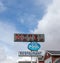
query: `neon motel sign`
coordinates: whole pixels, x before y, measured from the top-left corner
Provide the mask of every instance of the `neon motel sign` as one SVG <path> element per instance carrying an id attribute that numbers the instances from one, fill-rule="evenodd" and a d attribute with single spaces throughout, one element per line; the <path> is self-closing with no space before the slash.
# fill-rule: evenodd
<path id="1" fill-rule="evenodd" d="M 44 38 L 44 34 L 14 34 L 14 42 L 44 42 L 45 41 Z"/>

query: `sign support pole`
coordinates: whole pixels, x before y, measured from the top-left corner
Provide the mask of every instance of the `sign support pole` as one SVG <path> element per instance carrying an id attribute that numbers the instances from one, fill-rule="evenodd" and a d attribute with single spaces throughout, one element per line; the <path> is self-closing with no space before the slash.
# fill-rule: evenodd
<path id="1" fill-rule="evenodd" d="M 38 63 L 38 56 L 37 58 L 37 63 Z"/>
<path id="2" fill-rule="evenodd" d="M 38 63 L 38 55 L 36 58 L 37 63 Z M 37 51 L 38 53 L 38 50 Z"/>
<path id="3" fill-rule="evenodd" d="M 31 63 L 33 63 L 32 60 L 32 55 L 31 58 Z M 31 50 L 31 52 L 32 52 L 32 51 Z"/>
<path id="4" fill-rule="evenodd" d="M 32 55 L 31 57 L 31 63 L 32 63 Z"/>

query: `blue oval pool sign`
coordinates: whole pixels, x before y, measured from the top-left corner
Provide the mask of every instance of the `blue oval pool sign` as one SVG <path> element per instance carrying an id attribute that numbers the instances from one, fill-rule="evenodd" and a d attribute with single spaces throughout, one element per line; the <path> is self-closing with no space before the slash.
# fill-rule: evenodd
<path id="1" fill-rule="evenodd" d="M 35 42 L 30 42 L 32 43 L 28 44 L 28 49 L 32 51 L 38 51 L 41 46 L 39 43 Z"/>

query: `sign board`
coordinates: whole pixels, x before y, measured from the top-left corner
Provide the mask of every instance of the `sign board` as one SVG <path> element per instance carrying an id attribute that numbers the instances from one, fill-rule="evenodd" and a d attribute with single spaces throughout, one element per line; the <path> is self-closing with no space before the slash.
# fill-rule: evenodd
<path id="1" fill-rule="evenodd" d="M 35 42 L 32 42 L 28 44 L 28 49 L 32 51 L 38 51 L 40 47 L 41 47 L 39 43 Z"/>
<path id="2" fill-rule="evenodd" d="M 45 38 L 44 40 L 44 34 L 14 34 L 14 42 L 44 42 Z"/>
<path id="3" fill-rule="evenodd" d="M 21 56 L 26 56 L 30 57 L 31 56 L 36 57 L 39 56 L 37 57 L 42 56 L 42 52 L 40 51 L 41 52 L 33 51 L 32 52 L 26 51 L 19 51 L 18 54 L 18 56 L 23 57 Z"/>

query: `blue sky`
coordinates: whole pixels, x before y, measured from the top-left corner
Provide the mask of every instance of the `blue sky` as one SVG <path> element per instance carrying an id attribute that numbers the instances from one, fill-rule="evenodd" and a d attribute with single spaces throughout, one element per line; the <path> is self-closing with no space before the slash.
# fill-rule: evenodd
<path id="1" fill-rule="evenodd" d="M 45 12 L 45 5 L 43 5 L 43 1 L 41 4 L 37 5 L 37 4 L 39 1 L 39 0 L 38 1 L 38 2 L 35 0 L 1 0 L 1 4 L 2 3 L 4 7 L 6 7 L 5 11 L 0 13 L 0 18 L 1 20 L 6 22 L 11 23 L 14 25 L 15 25 L 16 29 L 20 31 L 25 33 L 29 33 L 29 31 L 35 28 L 36 28 L 37 25 L 39 20 L 42 19 L 43 16 Z M 37 3 L 36 3 L 36 2 L 37 2 Z"/>

